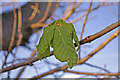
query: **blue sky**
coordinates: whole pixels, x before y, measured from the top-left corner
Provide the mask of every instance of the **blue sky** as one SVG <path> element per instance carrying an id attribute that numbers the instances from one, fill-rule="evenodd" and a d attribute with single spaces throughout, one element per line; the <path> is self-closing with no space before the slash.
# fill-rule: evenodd
<path id="1" fill-rule="evenodd" d="M 115 22 L 118 21 L 118 6 L 116 5 L 117 6 L 102 7 L 97 10 L 90 13 L 89 17 L 94 17 L 93 19 L 89 19 L 85 27 L 85 29 L 83 37 L 84 38 L 97 32 L 105 28 Z M 118 38 L 116 38 L 110 42 L 106 47 L 101 50 L 94 56 L 88 61 L 86 62 L 89 63 L 103 67 L 106 65 L 106 69 L 107 69 L 111 72 L 117 72 L 118 70 Z M 114 29 L 114 30 L 108 33 L 96 40 L 90 43 L 88 43 L 84 45 L 82 45 L 82 57 L 86 56 L 88 54 L 94 50 L 96 48 L 103 42 L 112 34 L 118 29 Z M 73 67 L 72 71 L 73 70 L 79 71 L 92 72 L 104 72 L 98 69 L 92 68 L 83 64 L 83 65 Z M 38 70 L 39 74 L 43 73 L 47 71 L 49 71 L 49 69 L 45 62 L 44 63 L 45 58 L 44 60 L 35 62 L 34 64 L 39 64 L 36 66 L 41 68 Z M 24 57 L 22 56 L 27 57 L 31 54 L 31 51 L 30 51 L 24 47 L 20 46 L 18 49 L 18 51 L 17 56 L 22 58 Z M 21 77 L 32 77 L 36 75 L 37 75 L 33 67 L 27 66 L 27 68 L 24 73 Z M 80 32 L 82 28 L 83 22 L 84 21 L 79 21 L 72 24 L 74 25 L 78 38 L 80 37 Z M 53 56 L 46 59 L 50 61 L 50 62 L 57 63 L 61 63 Z M 89 7 L 89 3 L 84 3 L 77 9 L 83 9 L 81 8 L 87 9 Z M 11 74 L 11 77 L 15 77 L 17 72 L 20 68 L 16 69 L 14 69 Z M 74 15 L 72 15 L 70 20 L 72 20 L 73 17 L 77 17 L 76 18 L 82 14 L 83 13 L 78 13 Z M 59 7 L 56 13 L 56 14 L 60 16 L 62 12 L 62 11 Z M 33 34 L 30 39 L 29 41 L 31 41 L 35 40 L 36 36 L 36 34 Z M 93 3 L 92 7 L 94 7 L 98 5 L 100 3 Z M 31 45 L 34 49 L 36 44 L 29 44 L 30 47 Z M 72 77 L 68 75 L 70 74 L 66 74 L 62 77 Z M 74 77 L 81 77 L 78 75 L 71 75 Z M 54 66 L 49 66 L 53 69 L 56 67 Z M 4 73 L 3 76 L 6 77 L 6 73 Z M 45 77 L 50 77 L 54 77 L 50 75 Z M 114 11 L 112 12 L 111 13 L 111 8 Z M 86 46 L 91 46 L 88 48 L 84 46 Z M 61 74 L 62 72 L 60 73 L 55 73 L 57 74 Z M 9 58 L 10 61 L 11 57 L 11 55 Z M 43 31 L 39 32 L 40 33 L 44 32 Z M 64 65 L 65 63 L 61 64 Z M 41 69 L 42 66 L 43 69 Z M 40 36 L 42 35 L 41 33 Z M 7 10 L 7 7 L 6 8 Z"/>

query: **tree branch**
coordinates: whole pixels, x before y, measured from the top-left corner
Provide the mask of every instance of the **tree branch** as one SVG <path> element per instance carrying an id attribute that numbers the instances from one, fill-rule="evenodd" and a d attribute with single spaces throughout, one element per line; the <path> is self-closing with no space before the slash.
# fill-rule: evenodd
<path id="1" fill-rule="evenodd" d="M 91 0 L 87 13 L 83 24 L 82 31 L 80 35 L 80 42 L 83 36 L 85 26 L 87 22 L 88 16 L 91 10 L 92 2 L 92 0 Z M 81 57 L 81 53 L 80 55 L 81 51 L 81 46 L 79 46 L 79 61 Z"/>
<path id="2" fill-rule="evenodd" d="M 40 24 L 45 21 L 47 17 L 52 4 L 52 1 L 51 3 L 52 0 L 49 0 L 50 2 L 49 1 L 45 11 L 43 16 L 37 23 L 31 24 L 31 28 L 39 27 Z"/>
<path id="3" fill-rule="evenodd" d="M 67 70 L 64 70 L 64 72 L 67 72 L 77 74 L 89 75 L 96 76 L 116 76 L 120 75 L 120 71 L 119 73 L 96 73 L 84 72 L 79 72 Z"/>
<path id="4" fill-rule="evenodd" d="M 119 27 L 120 23 L 120 21 L 119 21 L 115 23 L 114 23 L 103 30 L 93 35 L 91 35 L 91 36 L 84 39 L 80 41 L 80 43 L 81 45 L 87 43 L 96 39 L 107 33 L 116 28 Z M 39 60 L 38 57 L 34 57 L 34 58 L 29 59 L 23 62 L 15 64 L 16 65 L 12 65 L 2 69 L 0 69 L 0 73 L 4 72 L 15 69 L 22 66 L 29 65 L 31 65 L 29 64 Z M 80 60 L 80 61 L 84 63 L 85 60 L 90 58 L 88 57 L 86 57 Z M 51 51 L 50 56 L 53 55 L 53 51 L 52 53 Z M 88 56 L 92 56 L 94 54 L 91 54 Z M 99 34 L 101 35 L 98 35 Z"/>
<path id="5" fill-rule="evenodd" d="M 36 14 L 40 12 L 38 8 L 39 8 L 39 4 L 37 3 L 35 3 L 35 5 L 33 9 L 33 11 L 31 15 L 28 19 L 30 21 L 31 21 L 35 18 Z"/>
<path id="6" fill-rule="evenodd" d="M 117 31 L 109 37 L 106 41 L 101 44 L 93 51 L 87 56 L 79 60 L 78 61 L 76 65 L 85 63 L 86 61 L 92 57 L 99 51 L 103 48 L 112 40 L 119 35 L 120 31 L 120 29 Z M 31 79 L 36 79 L 37 77 L 37 79 L 47 75 L 52 74 L 56 72 L 64 70 L 68 68 L 68 65 L 64 65 L 66 66 L 59 67 L 55 69 L 49 71 L 40 75 L 34 77 Z"/>
<path id="7" fill-rule="evenodd" d="M 98 66 L 90 64 L 91 63 L 84 63 L 84 64 L 93 68 L 93 67 L 104 71 L 108 73 L 110 73 L 110 71 L 108 71 L 108 70 Z"/>
<path id="8" fill-rule="evenodd" d="M 66 16 L 62 19 L 66 20 L 73 14 L 75 9 L 79 6 L 81 5 L 84 0 L 82 0 L 82 1 L 77 3 L 77 5 L 72 7 L 72 8 L 68 13 L 67 11 L 67 15 L 65 15 Z M 65 12 L 63 13 L 65 14 Z"/>
<path id="9" fill-rule="evenodd" d="M 83 39 L 79 42 L 80 44 L 81 45 L 87 43 L 89 43 L 94 40 L 100 37 L 114 29 L 120 26 L 120 20 L 107 27 L 99 32 L 98 32 L 95 34 L 89 36 Z M 76 44 L 75 46 L 77 46 Z"/>
<path id="10" fill-rule="evenodd" d="M 5 57 L 5 61 L 4 61 L 2 66 L 3 68 L 6 63 L 7 59 L 7 58 L 13 46 L 13 45 L 15 38 L 16 29 L 17 21 L 17 15 L 14 4 L 12 2 L 13 7 L 13 11 L 14 19 L 13 26 L 13 30 L 10 43 L 9 46 L 7 54 Z"/>

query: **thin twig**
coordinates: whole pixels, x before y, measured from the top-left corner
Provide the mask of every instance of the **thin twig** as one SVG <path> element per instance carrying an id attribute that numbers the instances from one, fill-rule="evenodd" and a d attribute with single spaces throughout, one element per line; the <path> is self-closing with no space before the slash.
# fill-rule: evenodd
<path id="1" fill-rule="evenodd" d="M 120 32 L 120 29 L 119 29 L 109 37 L 106 41 L 101 44 L 92 52 L 87 56 L 84 58 L 83 57 L 83 61 L 86 61 L 87 60 L 94 55 L 103 48 L 112 40 L 118 36 Z M 80 59 L 80 61 L 81 61 L 81 60 Z"/>
<path id="2" fill-rule="evenodd" d="M 17 18 L 16 9 L 15 11 L 14 3 L 13 6 L 13 11 L 14 17 L 13 30 L 11 40 L 8 50 L 8 54 L 11 50 L 14 42 L 16 30 Z"/>
<path id="3" fill-rule="evenodd" d="M 16 62 L 20 61 L 18 62 L 23 61 L 28 60 L 25 58 L 18 58 L 14 61 Z M 13 61 L 9 61 L 11 62 L 7 62 L 6 65 L 9 65 L 13 63 Z"/>
<path id="4" fill-rule="evenodd" d="M 15 46 L 19 46 L 22 40 L 23 35 L 21 31 L 22 25 L 22 16 L 21 7 L 18 2 L 18 31 L 17 29 L 18 34 L 18 38 L 17 45 Z"/>
<path id="5" fill-rule="evenodd" d="M 7 58 L 12 48 L 14 42 L 16 30 L 17 20 L 17 16 L 15 8 L 13 3 L 12 2 L 13 6 L 13 10 L 14 18 L 13 26 L 13 30 L 10 43 L 7 54 L 5 57 L 5 62 L 4 60 L 3 65 L 2 68 L 6 63 Z"/>
<path id="6" fill-rule="evenodd" d="M 49 24 L 46 23 L 37 23 L 36 25 L 35 23 L 36 26 L 33 25 L 35 24 L 32 24 L 31 23 L 31 28 L 34 28 L 46 26 Z"/>
<path id="7" fill-rule="evenodd" d="M 46 19 L 48 15 L 50 8 L 51 8 L 52 0 L 49 1 L 51 2 L 48 2 L 48 4 L 46 8 L 45 12 L 43 16 L 37 23 L 31 24 L 31 27 L 38 27 L 40 23 L 44 22 Z"/>
<path id="8" fill-rule="evenodd" d="M 96 76 L 116 76 L 120 75 L 120 71 L 119 73 L 96 73 L 84 72 L 80 72 L 67 70 L 64 70 L 64 72 L 72 73 L 77 74 L 89 75 Z"/>
<path id="9" fill-rule="evenodd" d="M 77 7 L 81 5 L 84 0 L 81 1 L 80 3 L 79 1 L 77 5 L 72 7 L 72 8 L 68 13 L 67 11 L 67 15 L 64 16 L 66 17 L 62 18 L 65 20 L 69 18 L 74 12 L 74 11 Z"/>
<path id="10" fill-rule="evenodd" d="M 52 19 L 55 12 L 58 7 L 59 7 L 59 2 L 61 0 L 58 0 L 58 2 L 57 2 L 55 7 L 50 17 L 49 16 L 50 21 Z"/>
<path id="11" fill-rule="evenodd" d="M 71 2 L 69 2 L 63 14 L 63 16 L 67 15 L 71 4 L 73 3 Z"/>
<path id="12" fill-rule="evenodd" d="M 83 63 L 86 65 L 90 66 L 90 67 L 99 69 L 104 71 L 108 73 L 110 73 L 110 71 L 108 71 L 108 70 L 98 66 L 90 64 L 91 63 Z"/>
<path id="13" fill-rule="evenodd" d="M 87 12 L 83 25 L 81 34 L 80 35 L 80 42 L 83 36 L 85 25 L 86 25 L 89 13 L 91 11 L 92 1 L 93 0 L 91 0 L 88 11 Z M 79 61 L 80 59 L 81 55 L 80 57 L 81 50 L 81 46 L 79 46 Z"/>
<path id="14" fill-rule="evenodd" d="M 51 2 L 48 2 L 48 4 L 46 8 L 46 10 L 43 17 L 38 21 L 40 23 L 46 20 L 48 14 L 51 7 L 52 1 L 51 3 L 52 0 L 49 1 Z"/>
<path id="15" fill-rule="evenodd" d="M 78 18 L 74 20 L 70 21 L 70 23 L 73 23 L 80 20 L 85 16 L 86 16 L 87 12 L 83 14 Z M 91 9 L 89 13 L 93 11 L 98 9 L 99 7 L 100 9 L 100 5 L 99 5 L 96 7 Z M 79 10 L 81 11 L 80 12 L 88 10 L 86 9 L 84 10 Z M 78 12 L 79 12 L 79 11 L 75 11 Z"/>
<path id="16" fill-rule="evenodd" d="M 13 56 L 14 56 L 13 61 L 14 63 L 15 59 L 17 52 L 18 47 L 21 43 L 23 35 L 21 31 L 22 25 L 22 18 L 21 5 L 20 7 L 19 3 L 17 3 L 18 7 L 18 26 L 17 33 L 18 39 L 16 44 L 16 48 L 15 52 Z"/>
<path id="17" fill-rule="evenodd" d="M 21 75 L 24 71 L 26 67 L 27 66 L 23 66 L 21 70 L 19 72 L 16 78 L 17 79 L 19 79 Z M 35 56 L 36 51 L 37 53 L 37 48 L 36 50 L 35 48 L 31 54 L 28 59 L 30 59 Z"/>
<path id="18" fill-rule="evenodd" d="M 86 13 L 82 15 L 78 18 L 74 20 L 70 21 L 70 23 L 73 23 L 82 19 L 87 13 Z"/>
<path id="19" fill-rule="evenodd" d="M 39 10 L 38 11 L 39 4 L 37 3 L 35 3 L 35 7 L 33 8 L 34 10 L 31 15 L 28 19 L 31 21 L 33 20 L 35 16 L 38 12 Z"/>

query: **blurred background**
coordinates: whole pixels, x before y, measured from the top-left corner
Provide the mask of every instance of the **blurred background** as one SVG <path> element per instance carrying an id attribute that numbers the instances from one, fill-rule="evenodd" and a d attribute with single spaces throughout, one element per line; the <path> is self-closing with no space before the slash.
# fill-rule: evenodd
<path id="1" fill-rule="evenodd" d="M 72 69 L 68 68 L 64 69 L 67 71 L 61 70 L 59 70 L 52 73 L 44 74 L 67 64 L 66 62 L 61 62 L 55 58 L 54 54 L 50 56 L 45 59 L 42 59 L 41 61 L 37 59 L 37 52 L 36 45 L 38 44 L 41 37 L 43 33 L 44 27 L 53 22 L 54 20 L 63 19 L 68 23 L 73 23 L 78 38 L 80 42 L 80 40 L 82 29 L 84 25 L 82 24 L 85 24 L 84 32 L 82 36 L 82 39 L 86 38 L 86 37 L 94 34 L 104 29 L 108 26 L 118 21 L 119 20 L 118 16 L 120 15 L 118 11 L 118 6 L 119 2 L 84 2 L 84 0 L 82 0 L 79 2 L 60 2 L 59 0 L 55 2 L 52 2 L 52 0 L 49 0 L 49 2 L 28 2 L 30 1 L 22 2 L 1 2 L 0 5 L 1 9 L 0 13 L 2 17 L 1 19 L 2 25 L 2 47 L 0 51 L 0 57 L 1 61 L 0 65 L 2 71 L 2 67 L 5 71 L 1 73 L 2 77 L 5 78 L 32 78 L 39 75 L 43 78 L 115 78 L 119 76 L 118 73 L 120 71 L 118 68 L 118 37 L 115 38 L 102 49 L 99 51 L 92 57 L 84 63 L 82 64 L 75 65 Z M 106 41 L 112 34 L 118 30 L 118 28 L 115 28 L 115 29 L 95 40 L 89 43 L 88 43 L 81 45 L 81 58 L 85 57 L 93 51 L 102 43 Z M 16 64 L 22 64 L 22 62 L 26 62 L 28 61 L 29 65 L 20 65 L 19 67 L 15 68 Z M 103 73 L 104 74 L 113 74 L 112 76 L 108 75 L 99 75 Z M 69 71 L 80 72 L 82 72 L 78 74 Z M 32 62 L 29 62 L 31 59 L 35 59 L 32 64 Z M 10 65 L 11 69 L 7 69 Z M 52 47 L 50 50 L 53 51 Z M 87 21 L 86 19 L 87 16 Z M 89 73 L 91 74 L 86 74 Z"/>

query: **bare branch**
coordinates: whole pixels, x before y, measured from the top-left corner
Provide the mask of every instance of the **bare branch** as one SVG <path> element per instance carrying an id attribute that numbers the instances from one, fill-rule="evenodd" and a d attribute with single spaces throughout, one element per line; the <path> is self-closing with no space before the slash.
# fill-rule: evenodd
<path id="1" fill-rule="evenodd" d="M 16 78 L 18 79 L 24 71 L 26 67 L 27 66 L 23 66 L 21 70 L 19 72 Z M 37 47 L 36 50 L 35 48 L 29 57 L 29 59 L 30 59 L 35 56 L 36 51 L 37 53 Z"/>
<path id="2" fill-rule="evenodd" d="M 16 30 L 17 18 L 16 10 L 15 9 L 14 5 L 13 3 L 13 8 L 14 20 L 13 27 L 13 31 L 10 44 L 8 49 L 8 53 L 11 51 L 15 37 Z"/>
<path id="3" fill-rule="evenodd" d="M 84 0 L 82 0 L 82 1 L 77 3 L 77 5 L 72 7 L 72 8 L 68 13 L 67 11 L 68 14 L 64 16 L 66 17 L 62 18 L 65 20 L 69 18 L 74 12 L 75 9 L 80 5 L 81 5 Z"/>
<path id="4" fill-rule="evenodd" d="M 91 10 L 92 2 L 92 0 L 91 0 L 88 11 L 87 12 L 83 25 L 81 34 L 80 35 L 80 41 L 81 41 L 84 31 L 85 26 L 87 22 L 88 16 Z M 81 48 L 80 47 L 82 46 L 79 46 L 79 61 L 80 59 Z"/>
<path id="5" fill-rule="evenodd" d="M 11 39 L 10 43 L 7 54 L 5 57 L 5 62 L 4 60 L 3 65 L 2 68 L 6 63 L 6 61 L 10 51 L 11 51 L 14 41 L 15 37 L 16 30 L 17 20 L 17 16 L 15 8 L 13 3 L 12 2 L 13 6 L 13 11 L 14 17 L 13 30 Z"/>
<path id="6" fill-rule="evenodd" d="M 92 52 L 87 56 L 86 57 L 82 59 L 83 63 L 88 60 L 88 59 L 94 55 L 100 50 L 106 46 L 109 42 L 119 35 L 120 31 L 120 29 L 119 29 L 109 37 L 106 41 L 101 44 Z M 80 61 L 81 61 L 81 60 L 80 59 Z"/>
<path id="7" fill-rule="evenodd" d="M 17 47 L 20 45 L 23 35 L 21 31 L 22 25 L 22 16 L 21 7 L 18 2 L 18 7 L 19 5 L 18 10 L 18 28 L 17 33 L 18 31 L 18 36 Z"/>
<path id="8" fill-rule="evenodd" d="M 32 21 L 39 10 L 38 9 L 39 5 L 40 4 L 36 3 L 35 4 L 34 10 L 29 18 L 30 21 Z"/>
<path id="9" fill-rule="evenodd" d="M 45 12 L 43 16 L 37 23 L 31 24 L 31 28 L 36 27 L 37 27 L 43 22 L 46 20 L 48 14 L 51 7 L 52 2 L 51 1 L 51 0 L 50 1 L 49 3 L 48 1 L 48 4 L 46 8 Z"/>
<path id="10" fill-rule="evenodd" d="M 119 73 L 96 73 L 84 72 L 79 72 L 67 70 L 64 70 L 64 72 L 72 73 L 77 74 L 89 75 L 96 76 L 116 76 L 120 75 L 120 71 Z"/>
<path id="11" fill-rule="evenodd" d="M 98 66 L 90 64 L 91 63 L 84 63 L 84 64 L 89 66 L 93 68 L 93 67 L 104 71 L 108 73 L 110 73 L 110 71 L 108 71 L 108 70 Z"/>
<path id="12" fill-rule="evenodd" d="M 49 18 L 49 19 L 53 19 L 52 18 L 56 10 L 59 6 L 59 0 L 58 1 L 56 4 L 55 8 L 52 13 L 50 17 Z"/>
<path id="13" fill-rule="evenodd" d="M 89 36 L 85 38 L 80 41 L 80 45 L 87 43 L 89 43 L 94 40 L 100 37 L 114 29 L 120 26 L 120 20 L 116 22 L 111 25 L 100 31 L 95 34 Z"/>

